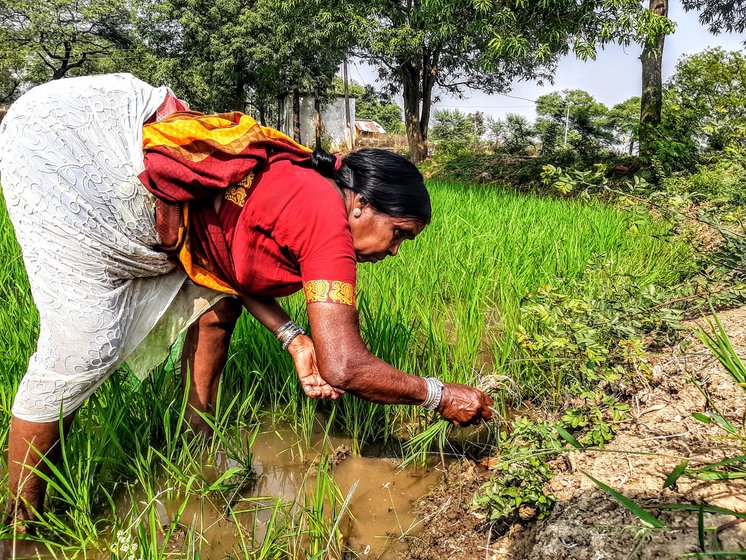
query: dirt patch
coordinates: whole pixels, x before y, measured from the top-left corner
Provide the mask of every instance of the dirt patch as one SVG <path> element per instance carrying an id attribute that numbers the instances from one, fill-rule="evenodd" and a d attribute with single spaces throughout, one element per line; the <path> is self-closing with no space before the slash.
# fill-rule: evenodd
<path id="1" fill-rule="evenodd" d="M 659 519 L 668 525 L 667 530 L 651 530 L 584 476 L 583 471 L 604 482 L 646 507 L 674 503 L 703 503 L 746 512 L 746 481 L 700 482 L 683 477 L 673 489 L 663 490 L 663 482 L 671 471 L 686 457 L 691 465 L 743 454 L 743 449 L 725 437 L 722 429 L 701 423 L 691 413 L 712 411 L 712 407 L 735 425 L 739 425 L 746 409 L 746 395 L 694 337 L 691 323 L 684 341 L 673 352 L 649 355 L 654 374 L 650 386 L 632 397 L 631 419 L 619 427 L 616 438 L 604 451 L 572 452 L 558 459 L 552 466 L 556 474 L 549 485 L 557 500 L 556 507 L 547 519 L 526 525 L 515 524 L 506 535 L 493 540 L 479 518 L 468 508 L 472 495 L 490 475 L 471 462 L 452 465 L 445 481 L 421 503 L 419 515 L 426 518 L 425 529 L 412 545 L 409 557 L 417 560 L 484 558 L 491 560 L 545 560 L 662 559 L 699 551 L 697 512 L 659 511 Z M 731 524 L 733 517 L 705 514 L 704 519 L 707 528 L 720 528 L 718 535 L 725 550 L 737 551 L 746 541 L 746 524 Z M 720 318 L 737 351 L 746 354 L 746 307 L 720 314 Z M 709 404 L 697 383 L 706 391 L 710 398 Z M 708 543 L 715 531 L 708 531 Z"/>

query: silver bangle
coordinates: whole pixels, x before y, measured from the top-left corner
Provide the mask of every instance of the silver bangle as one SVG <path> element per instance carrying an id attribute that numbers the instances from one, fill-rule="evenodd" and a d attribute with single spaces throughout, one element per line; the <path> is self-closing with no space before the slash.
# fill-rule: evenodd
<path id="1" fill-rule="evenodd" d="M 421 405 L 431 412 L 435 410 L 439 407 L 441 401 L 444 385 L 441 381 L 433 377 L 427 377 L 425 379 L 427 387 L 427 395 L 424 402 Z"/>
<path id="2" fill-rule="evenodd" d="M 299 335 L 306 334 L 305 330 L 296 324 L 291 319 L 277 329 L 274 334 L 281 343 L 283 350 L 286 350 L 292 341 Z"/>

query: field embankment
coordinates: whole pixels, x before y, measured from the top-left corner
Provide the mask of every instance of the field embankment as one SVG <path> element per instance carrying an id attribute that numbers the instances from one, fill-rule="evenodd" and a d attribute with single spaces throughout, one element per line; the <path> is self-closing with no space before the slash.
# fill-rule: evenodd
<path id="1" fill-rule="evenodd" d="M 746 395 L 693 334 L 695 323 L 688 323 L 681 342 L 669 351 L 647 355 L 654 371 L 649 385 L 631 395 L 631 413 L 628 420 L 619 424 L 615 439 L 603 449 L 565 452 L 551 463 L 556 474 L 546 487 L 558 500 L 551 514 L 542 521 L 524 521 L 513 524 L 504 535 L 490 535 L 483 516 L 471 511 L 466 504 L 482 483 L 491 476 L 487 469 L 488 460 L 452 465 L 446 482 L 420 502 L 419 514 L 429 519 L 424 533 L 413 539 L 414 560 L 485 558 L 493 560 L 541 560 L 558 557 L 570 560 L 646 560 L 675 558 L 687 554 L 700 554 L 700 525 L 696 511 L 670 511 L 657 508 L 665 504 L 705 504 L 746 513 L 746 484 L 743 479 L 716 481 L 681 477 L 673 487 L 663 489 L 664 482 L 677 465 L 687 458 L 692 468 L 744 454 L 741 440 L 731 438 L 717 423 L 705 424 L 691 415 L 715 411 L 738 427 L 746 411 Z M 704 513 L 702 528 L 706 549 L 736 552 L 746 541 L 746 526 L 727 514 Z M 652 512 L 667 525 L 667 529 L 652 529 L 598 487 L 584 473 L 599 479 Z M 720 318 L 740 355 L 746 354 L 746 307 L 720 313 Z"/>

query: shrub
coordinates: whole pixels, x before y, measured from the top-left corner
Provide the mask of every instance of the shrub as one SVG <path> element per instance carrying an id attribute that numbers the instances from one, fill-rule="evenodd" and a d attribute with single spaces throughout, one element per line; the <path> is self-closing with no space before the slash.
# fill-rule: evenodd
<path id="1" fill-rule="evenodd" d="M 729 149 L 712 156 L 711 161 L 697 166 L 696 171 L 688 175 L 680 175 L 664 180 L 664 187 L 668 190 L 675 193 L 687 193 L 700 196 L 706 201 L 721 205 L 738 206 L 746 204 L 746 147 L 738 147 Z"/>

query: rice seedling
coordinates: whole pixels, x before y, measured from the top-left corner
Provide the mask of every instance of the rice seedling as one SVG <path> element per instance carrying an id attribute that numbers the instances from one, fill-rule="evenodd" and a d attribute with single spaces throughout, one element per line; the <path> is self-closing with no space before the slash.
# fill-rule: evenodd
<path id="1" fill-rule="evenodd" d="M 241 496 L 240 488 L 251 482 L 252 444 L 260 418 L 286 422 L 307 441 L 319 426 L 352 437 L 356 453 L 372 443 L 398 451 L 400 443 L 411 439 L 408 449 L 411 460 L 423 460 L 435 445 L 444 446 L 450 428 L 415 407 L 384 407 L 347 395 L 337 403 L 321 403 L 305 398 L 288 355 L 280 351 L 275 338 L 250 317 L 243 316 L 236 330 L 221 390 L 221 404 L 216 415 L 203 418 L 217 433 L 213 441 L 201 442 L 184 430 L 185 403 L 179 377 L 172 363 L 158 369 L 144 382 L 135 382 L 124 369 L 113 376 L 79 412 L 65 445 L 63 460 L 51 473 L 47 512 L 40 523 L 40 540 L 58 557 L 85 557 L 97 551 L 108 555 L 110 542 L 120 530 L 129 548 L 111 554 L 126 558 L 135 542 L 140 557 L 161 558 L 173 554 L 165 544 L 178 528 L 185 535 L 180 553 L 195 558 L 206 545 L 201 529 L 176 515 L 164 524 L 159 514 L 161 500 L 201 500 L 205 507 L 219 507 L 229 519 L 249 519 L 261 510 L 266 521 L 235 524 L 236 553 L 252 558 L 319 557 L 342 553 L 338 523 L 346 502 L 320 468 L 313 497 L 298 497 L 295 506 L 277 499 L 255 503 Z M 431 184 L 435 220 L 419 238 L 403 246 L 400 256 L 374 266 L 360 265 L 358 286 L 362 333 L 373 353 L 408 373 L 475 385 L 484 377 L 496 375 L 504 381 L 494 394 L 498 414 L 520 399 L 558 388 L 558 381 L 526 370 L 514 357 L 514 333 L 521 323 L 521 302 L 543 285 L 583 280 L 589 293 L 602 290 L 601 280 L 588 273 L 590 263 L 603 254 L 610 274 L 631 278 L 641 286 L 672 283 L 689 271 L 689 248 L 668 236 L 667 225 L 638 219 L 602 203 L 549 199 L 480 186 L 441 182 Z M 12 399 L 36 341 L 38 322 L 18 248 L 0 196 L 0 444 L 6 445 Z M 300 324 L 307 324 L 302 297 L 294 295 L 281 303 Z M 7 496 L 7 476 L 1 468 L 0 495 Z M 0 529 L 0 538 L 12 538 L 7 529 Z"/>
<path id="2" fill-rule="evenodd" d="M 667 236 L 667 226 L 654 221 L 640 222 L 623 212 L 596 202 L 568 201 L 521 195 L 497 189 L 450 183 L 432 183 L 431 188 L 434 210 L 434 222 L 413 243 L 405 244 L 398 258 L 373 266 L 359 266 L 359 307 L 364 337 L 373 352 L 403 370 L 420 375 L 436 375 L 444 380 L 474 384 L 481 373 L 498 372 L 521 382 L 514 391 L 518 397 L 538 394 L 544 386 L 555 390 L 555 380 L 526 377 L 520 363 L 510 363 L 514 332 L 520 323 L 521 300 L 545 284 L 585 279 L 589 264 L 602 255 L 609 264 L 608 275 L 630 277 L 640 286 L 672 283 L 691 270 L 689 248 Z M 261 372 L 250 380 L 257 384 L 256 397 L 272 407 L 284 408 L 297 418 L 311 418 L 300 411 L 308 404 L 297 384 L 284 373 L 292 370 L 285 356 L 277 356 L 276 341 L 250 318 L 241 320 L 235 341 L 249 341 L 259 352 L 232 352 L 227 385 L 238 391 L 249 381 L 243 371 Z M 402 423 L 419 423 L 418 411 L 402 407 L 381 407 L 346 397 L 337 404 L 337 426 L 362 443 L 394 440 Z M 305 321 L 301 298 L 290 298 L 284 303 L 292 316 Z M 585 285 L 589 293 L 602 290 L 602 279 L 589 276 Z M 319 408 L 328 413 L 328 404 Z"/>

